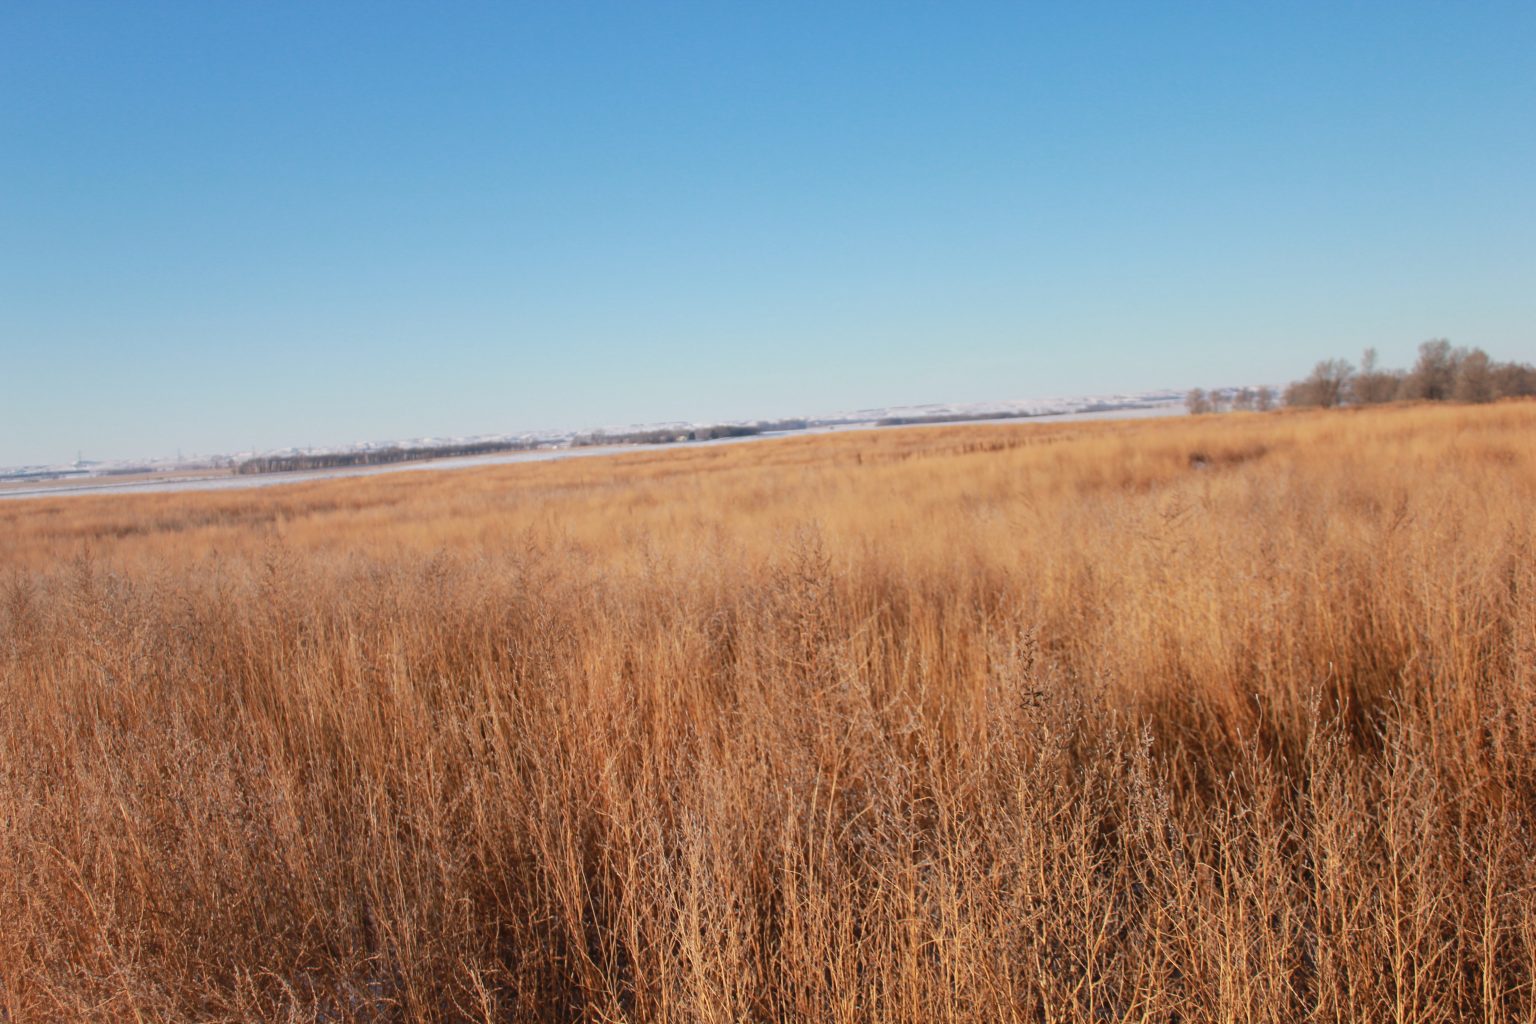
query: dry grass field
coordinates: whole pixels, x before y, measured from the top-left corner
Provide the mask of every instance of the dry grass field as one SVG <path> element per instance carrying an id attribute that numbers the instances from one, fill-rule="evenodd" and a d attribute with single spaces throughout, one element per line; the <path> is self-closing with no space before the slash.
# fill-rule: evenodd
<path id="1" fill-rule="evenodd" d="M 1262 1022 L 1536 1021 L 1536 402 L 1122 422 L 887 430 L 449 473 L 410 473 L 246 492 L 0 502 L 0 1021 Z"/>

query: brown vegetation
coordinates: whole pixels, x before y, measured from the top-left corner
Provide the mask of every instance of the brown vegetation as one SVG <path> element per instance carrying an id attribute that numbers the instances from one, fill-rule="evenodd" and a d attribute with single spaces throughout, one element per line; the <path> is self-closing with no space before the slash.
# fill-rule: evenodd
<path id="1" fill-rule="evenodd" d="M 441 474 L 396 474 L 258 492 L 0 502 L 0 1020 L 1059 1021 L 1504 1021 L 1536 1016 L 1536 403 L 1181 420 L 881 431 Z"/>

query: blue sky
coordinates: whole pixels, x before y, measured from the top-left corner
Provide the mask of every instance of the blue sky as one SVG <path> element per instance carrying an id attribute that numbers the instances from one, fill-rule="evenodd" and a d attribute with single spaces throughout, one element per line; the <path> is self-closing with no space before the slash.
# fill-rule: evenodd
<path id="1" fill-rule="evenodd" d="M 1407 365 L 1418 342 L 1441 335 L 1509 359 L 1536 360 L 1536 4 L 604 4 L 75 4 L 51 1 L 0 8 L 0 464 L 120 457 L 661 420 L 759 417 L 914 402 L 979 400 L 1293 379 L 1321 358 L 1378 346 L 1386 364 Z"/>

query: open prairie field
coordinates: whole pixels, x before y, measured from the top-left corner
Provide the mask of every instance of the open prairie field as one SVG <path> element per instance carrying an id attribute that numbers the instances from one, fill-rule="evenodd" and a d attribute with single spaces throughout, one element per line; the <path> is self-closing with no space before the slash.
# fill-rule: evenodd
<path id="1" fill-rule="evenodd" d="M 40 1021 L 1533 1021 L 1536 1002 L 1536 402 L 1118 422 L 886 430 L 449 473 L 412 473 L 240 492 L 0 503 L 0 1021 Z"/>

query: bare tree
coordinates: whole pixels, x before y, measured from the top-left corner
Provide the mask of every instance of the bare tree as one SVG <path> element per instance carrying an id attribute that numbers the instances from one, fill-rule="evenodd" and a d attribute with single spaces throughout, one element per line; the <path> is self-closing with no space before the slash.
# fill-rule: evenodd
<path id="1" fill-rule="evenodd" d="M 1192 415 L 1206 414 L 1213 411 L 1213 405 L 1206 391 L 1201 388 L 1194 388 L 1187 393 L 1185 400 L 1186 409 Z"/>
<path id="2" fill-rule="evenodd" d="M 1362 355 L 1360 367 L 1354 378 L 1352 391 L 1354 400 L 1360 404 L 1378 404 L 1392 401 L 1397 397 L 1401 388 L 1403 374 L 1399 371 L 1383 370 L 1378 367 L 1378 356 L 1375 348 L 1367 348 Z"/>
<path id="3" fill-rule="evenodd" d="M 1481 403 L 1492 401 L 1495 396 L 1491 362 L 1486 352 L 1479 348 L 1472 348 L 1457 361 L 1455 381 L 1452 392 L 1452 399 L 1458 402 Z"/>
<path id="4" fill-rule="evenodd" d="M 1420 344 L 1419 356 L 1413 369 L 1403 381 L 1403 397 L 1429 401 L 1443 401 L 1451 399 L 1457 374 L 1457 366 L 1466 351 L 1453 348 L 1446 339 L 1434 339 Z"/>
<path id="5" fill-rule="evenodd" d="M 1346 359 L 1331 359 L 1318 362 L 1311 375 L 1303 381 L 1295 382 L 1286 389 L 1285 404 L 1293 406 L 1312 406 L 1331 408 L 1342 404 L 1348 400 L 1353 367 Z"/>
<path id="6" fill-rule="evenodd" d="M 1491 371 L 1491 377 L 1495 396 L 1499 398 L 1536 396 L 1536 368 L 1528 364 L 1508 362 L 1494 364 Z"/>

